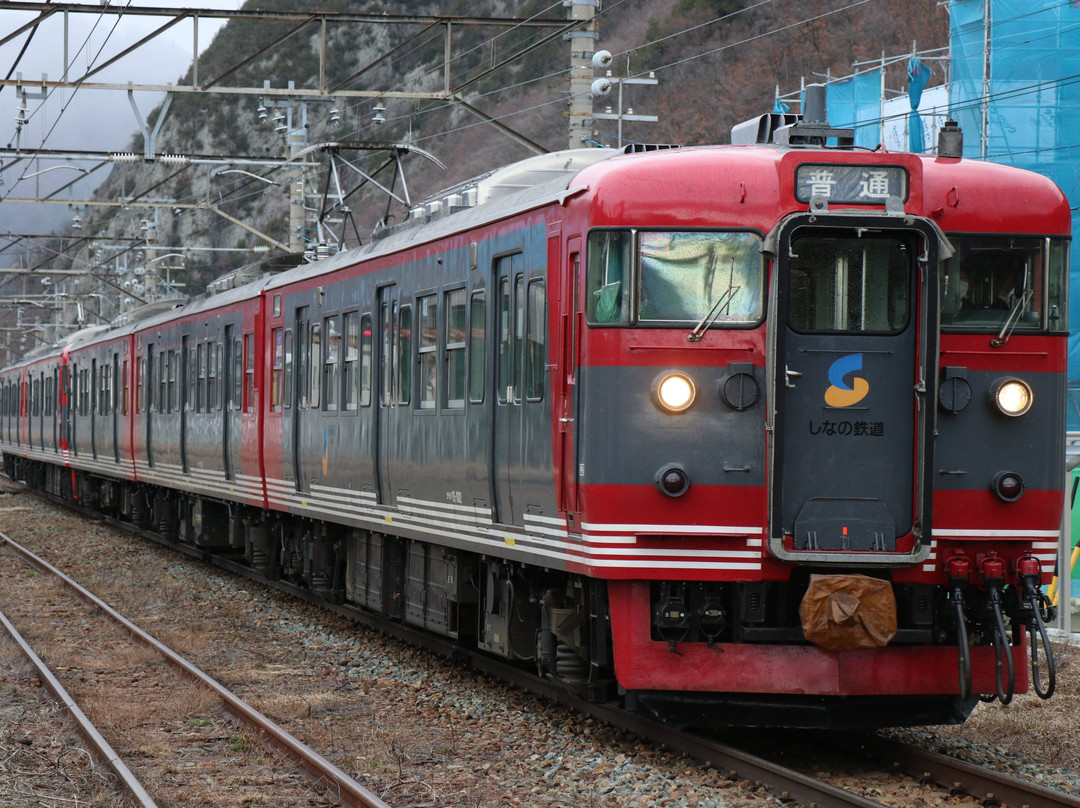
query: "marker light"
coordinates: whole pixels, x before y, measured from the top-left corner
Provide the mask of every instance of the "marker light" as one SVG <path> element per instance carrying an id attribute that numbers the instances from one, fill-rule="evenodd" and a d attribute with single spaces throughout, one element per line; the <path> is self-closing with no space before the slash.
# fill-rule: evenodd
<path id="1" fill-rule="evenodd" d="M 687 473 L 679 464 L 671 464 L 660 468 L 655 477 L 655 483 L 659 491 L 663 494 L 673 498 L 681 496 L 690 488 L 690 481 Z"/>
<path id="2" fill-rule="evenodd" d="M 999 472 L 993 479 L 991 483 L 991 489 L 1002 501 L 1011 502 L 1018 500 L 1025 490 L 1025 485 L 1021 476 L 1013 472 Z"/>
<path id="3" fill-rule="evenodd" d="M 679 373 L 671 373 L 660 379 L 656 389 L 656 396 L 663 409 L 673 413 L 683 412 L 693 404 L 696 394 L 695 386 L 689 377 Z"/>
<path id="4" fill-rule="evenodd" d="M 1031 408 L 1033 401 L 1033 396 L 1031 388 L 1027 383 L 1015 378 L 997 380 L 991 388 L 991 395 L 996 406 L 1005 415 L 1015 417 L 1023 415 Z"/>

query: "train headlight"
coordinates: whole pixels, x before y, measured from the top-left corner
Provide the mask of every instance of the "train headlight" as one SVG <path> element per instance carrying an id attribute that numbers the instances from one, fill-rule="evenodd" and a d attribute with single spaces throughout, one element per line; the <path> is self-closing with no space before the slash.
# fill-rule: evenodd
<path id="1" fill-rule="evenodd" d="M 999 411 L 1008 416 L 1015 417 L 1023 415 L 1029 411 L 1033 402 L 1033 395 L 1030 386 L 1024 381 L 1013 378 L 1007 378 L 996 381 L 991 388 L 991 396 Z"/>
<path id="2" fill-rule="evenodd" d="M 663 376 L 658 380 L 655 390 L 656 399 L 661 408 L 669 412 L 676 413 L 683 412 L 690 408 L 696 398 L 696 389 L 691 379 L 686 375 L 679 373 L 670 373 Z"/>

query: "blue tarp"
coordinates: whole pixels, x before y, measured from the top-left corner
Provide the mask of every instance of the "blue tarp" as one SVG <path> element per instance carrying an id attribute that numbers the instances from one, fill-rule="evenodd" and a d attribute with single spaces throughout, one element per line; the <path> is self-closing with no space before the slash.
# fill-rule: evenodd
<path id="1" fill-rule="evenodd" d="M 930 70 L 917 59 L 913 58 L 909 61 L 907 70 L 911 111 L 909 115 L 909 151 L 913 153 L 922 153 L 924 149 L 924 130 L 922 120 L 918 112 L 922 94 L 930 77 Z"/>
<path id="2" fill-rule="evenodd" d="M 1073 234 L 1080 237 L 1080 144 L 1075 133 L 1080 132 L 1080 25 L 1080 4 L 1058 0 L 952 0 L 950 7 L 951 85 L 951 113 L 965 131 L 965 157 L 978 158 L 1019 166 L 1048 176 L 1064 190 L 1073 207 Z M 1080 251 L 1074 242 L 1070 275 L 1069 431 L 1080 429 Z"/>
<path id="3" fill-rule="evenodd" d="M 882 80 L 880 72 L 875 71 L 832 82 L 828 85 L 827 118 L 833 128 L 855 128 L 855 146 L 875 149 L 881 141 L 881 94 Z"/>

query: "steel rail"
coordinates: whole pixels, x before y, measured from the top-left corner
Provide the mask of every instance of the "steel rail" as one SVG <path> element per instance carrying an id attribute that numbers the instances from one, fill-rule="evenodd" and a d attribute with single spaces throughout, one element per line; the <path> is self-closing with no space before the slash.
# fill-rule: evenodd
<path id="1" fill-rule="evenodd" d="M 313 781 L 336 793 L 348 808 L 391 808 L 383 800 L 355 781 L 352 777 L 231 692 L 204 672 L 144 631 L 54 566 L 0 532 L 0 545 L 7 545 L 33 566 L 57 578 L 84 602 L 98 609 L 129 631 L 138 640 L 162 654 L 168 662 L 185 675 L 215 692 L 230 713 L 258 733 L 260 739 L 295 759 Z"/>
<path id="2" fill-rule="evenodd" d="M 61 703 L 75 722 L 77 731 L 90 748 L 91 754 L 101 763 L 108 767 L 119 780 L 122 786 L 135 801 L 144 808 L 157 808 L 157 804 L 109 743 L 101 734 L 51 671 L 1 610 L 0 622 L 23 652 L 26 658 L 36 670 L 37 676 L 57 701 Z"/>
<path id="3" fill-rule="evenodd" d="M 1080 798 L 1019 779 L 1013 776 L 904 743 L 876 736 L 870 736 L 864 740 L 866 753 L 877 760 L 885 761 L 919 779 L 930 779 L 942 788 L 959 789 L 986 804 L 996 803 L 1010 806 L 1032 808 L 1080 808 Z"/>
<path id="4" fill-rule="evenodd" d="M 651 741 L 729 773 L 729 777 L 757 783 L 779 799 L 822 808 L 886 808 L 882 803 L 843 789 L 748 752 L 668 726 L 659 721 L 615 706 L 586 701 L 548 680 L 450 640 L 352 606 L 330 603 L 316 594 L 290 582 L 266 578 L 248 566 L 108 516 L 94 513 L 92 517 L 244 578 L 292 596 L 409 644 L 464 663 L 476 670 Z M 1080 808 L 1080 799 L 987 769 L 903 744 L 891 744 L 886 740 L 867 735 L 866 743 L 880 739 L 880 748 L 889 751 L 874 756 L 901 767 L 918 778 L 930 780 L 946 790 L 961 789 L 986 802 L 1026 808 Z M 87 516 L 86 511 L 62 500 L 35 491 L 55 503 Z"/>

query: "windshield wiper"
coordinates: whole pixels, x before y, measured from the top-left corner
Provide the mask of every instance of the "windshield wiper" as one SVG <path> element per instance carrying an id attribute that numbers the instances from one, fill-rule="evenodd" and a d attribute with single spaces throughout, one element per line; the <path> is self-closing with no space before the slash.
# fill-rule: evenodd
<path id="1" fill-rule="evenodd" d="M 1027 306 L 1033 294 L 1032 290 L 1025 290 L 1018 298 L 1001 330 L 996 337 L 990 341 L 990 347 L 1000 347 L 1006 344 L 1019 321 L 1022 314 L 1027 308 Z"/>
<path id="2" fill-rule="evenodd" d="M 689 342 L 697 342 L 701 340 L 704 333 L 719 316 L 722 310 L 722 306 L 726 308 L 734 297 L 741 287 L 729 285 L 728 289 L 724 292 L 708 312 L 689 334 L 687 338 Z"/>

